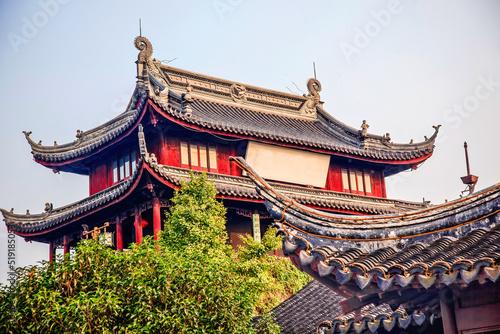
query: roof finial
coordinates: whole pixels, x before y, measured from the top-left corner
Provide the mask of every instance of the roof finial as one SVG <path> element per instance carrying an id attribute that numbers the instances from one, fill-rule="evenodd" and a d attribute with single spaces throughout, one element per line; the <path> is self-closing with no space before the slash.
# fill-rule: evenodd
<path id="1" fill-rule="evenodd" d="M 152 56 L 153 50 L 152 44 L 151 43 L 147 38 L 142 36 L 139 36 L 135 38 L 134 43 L 135 47 L 140 51 L 138 58 L 139 61 L 145 61 Z"/>
<path id="2" fill-rule="evenodd" d="M 362 122 L 360 135 L 362 136 L 360 137 L 366 137 L 367 135 L 367 133 L 369 126 L 366 122 L 366 120 L 363 120 Z"/>
<path id="3" fill-rule="evenodd" d="M 321 83 L 316 79 L 310 78 L 307 82 L 307 86 L 309 94 L 302 95 L 308 99 L 304 104 L 302 110 L 305 115 L 310 116 L 316 116 L 316 107 L 321 104 L 319 92 L 321 92 Z"/>
<path id="4" fill-rule="evenodd" d="M 314 77 L 314 79 L 317 79 L 316 74 L 315 62 L 313 62 Z"/>
<path id="5" fill-rule="evenodd" d="M 142 31 L 141 18 L 139 18 L 139 23 L 140 37 L 142 37 Z"/>

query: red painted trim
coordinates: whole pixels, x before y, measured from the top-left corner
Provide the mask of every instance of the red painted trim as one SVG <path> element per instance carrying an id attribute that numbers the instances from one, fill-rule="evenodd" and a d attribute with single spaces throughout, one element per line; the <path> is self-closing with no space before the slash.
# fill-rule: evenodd
<path id="1" fill-rule="evenodd" d="M 180 190 L 180 187 L 164 179 L 160 176 L 156 175 L 158 174 L 146 164 L 144 165 L 144 169 L 148 171 L 154 178 L 165 185 L 169 186 L 171 188 L 176 190 Z"/>
<path id="2" fill-rule="evenodd" d="M 418 164 L 428 159 L 434 153 L 432 152 L 419 158 L 416 158 L 408 160 L 381 160 L 363 157 L 356 155 L 349 154 L 306 146 L 281 142 L 238 134 L 234 134 L 219 130 L 209 129 L 186 122 L 167 114 L 151 100 L 148 100 L 148 104 L 152 106 L 158 114 L 171 121 L 184 127 L 198 131 L 230 137 L 249 140 L 276 145 L 304 150 L 306 150 L 349 158 L 381 164 L 399 165 L 412 164 Z"/>
<path id="3" fill-rule="evenodd" d="M 143 109 L 135 122 L 135 124 L 115 138 L 87 154 L 82 155 L 78 157 L 60 162 L 49 162 L 41 160 L 35 158 L 35 162 L 36 162 L 48 168 L 68 165 L 85 159 L 103 151 L 104 150 L 126 138 L 130 133 L 134 131 L 143 118 L 147 109 L 150 99 L 144 104 Z"/>

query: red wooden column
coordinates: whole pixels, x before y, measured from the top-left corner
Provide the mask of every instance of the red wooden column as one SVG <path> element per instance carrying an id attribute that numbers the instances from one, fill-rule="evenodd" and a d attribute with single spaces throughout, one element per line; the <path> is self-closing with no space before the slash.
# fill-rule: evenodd
<path id="1" fill-rule="evenodd" d="M 158 241 L 158 235 L 161 230 L 161 215 L 160 202 L 158 198 L 154 198 L 153 203 L 153 221 L 154 239 Z"/>
<path id="2" fill-rule="evenodd" d="M 135 220 L 134 224 L 135 228 L 135 235 L 136 243 L 139 244 L 141 243 L 143 235 L 142 220 L 142 215 L 139 209 L 140 208 L 136 208 L 135 213 Z"/>
<path id="3" fill-rule="evenodd" d="M 122 221 L 118 215 L 116 218 L 116 244 L 117 250 L 122 250 L 123 248 L 123 230 Z"/>
<path id="4" fill-rule="evenodd" d="M 68 254 L 69 252 L 69 241 L 70 243 L 69 237 L 68 235 L 64 235 L 63 239 L 64 251 L 64 255 Z"/>
<path id="5" fill-rule="evenodd" d="M 50 241 L 49 246 L 49 261 L 52 262 L 55 260 L 55 246 L 54 241 Z"/>

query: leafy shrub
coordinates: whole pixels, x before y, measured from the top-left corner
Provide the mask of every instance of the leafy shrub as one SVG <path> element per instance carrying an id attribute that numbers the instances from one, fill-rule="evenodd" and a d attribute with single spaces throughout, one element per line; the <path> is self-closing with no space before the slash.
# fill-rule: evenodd
<path id="1" fill-rule="evenodd" d="M 227 234 L 225 230 L 225 207 L 215 199 L 215 188 L 206 182 L 206 175 L 192 177 L 173 198 L 174 206 L 167 215 L 166 228 L 156 243 L 152 237 L 145 237 L 140 245 L 133 244 L 128 251 L 118 252 L 107 247 L 99 240 L 86 240 L 79 243 L 73 256 L 59 257 L 53 263 L 43 262 L 39 265 L 16 269 L 18 283 L 13 290 L 0 284 L 0 333 L 256 333 L 278 333 L 279 329 L 266 314 L 258 325 L 250 326 L 253 315 L 266 312 L 302 287 L 310 279 L 294 268 L 290 261 L 266 255 L 281 243 L 272 230 L 267 232 L 260 243 L 249 237 L 242 237 L 245 245 L 235 252 L 227 243 Z"/>

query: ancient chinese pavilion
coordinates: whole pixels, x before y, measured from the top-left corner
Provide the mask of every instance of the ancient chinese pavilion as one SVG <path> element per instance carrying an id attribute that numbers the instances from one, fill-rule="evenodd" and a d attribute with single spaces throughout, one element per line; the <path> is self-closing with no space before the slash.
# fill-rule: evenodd
<path id="1" fill-rule="evenodd" d="M 259 194 L 266 199 L 265 204 L 283 238 L 283 250 L 296 266 L 344 297 L 341 303 L 343 314 L 323 319 L 317 325 L 316 333 L 356 333 L 393 332 L 463 334 L 500 332 L 500 189 L 499 184 L 448 203 L 401 213 L 380 215 L 339 215 L 313 209 L 303 205 L 267 182 L 241 158 L 234 158 L 236 164 L 248 173 L 255 183 Z M 380 312 L 375 308 L 379 305 L 390 305 L 390 312 Z M 436 326 L 420 327 L 434 322 Z"/>
<path id="2" fill-rule="evenodd" d="M 25 134 L 36 162 L 56 172 L 69 172 L 89 176 L 89 197 L 56 209 L 48 202 L 42 214 L 21 214 L 1 209 L 8 228 L 25 239 L 50 244 L 50 260 L 56 247 L 62 246 L 65 253 L 81 239 L 83 232 L 107 226 L 107 231 L 113 233 L 113 244 L 119 251 L 132 242 L 140 242 L 144 235 L 156 235 L 162 228 L 162 211 L 169 206 L 169 200 L 182 181 L 188 179 L 190 170 L 205 171 L 217 190 L 217 195 L 227 207 L 228 231 L 232 242 L 237 245 L 239 234 L 248 233 L 257 237 L 273 220 L 264 207 L 264 197 L 258 192 L 249 176 L 229 161 L 229 156 L 242 156 L 276 189 L 297 202 L 326 211 L 349 214 L 399 214 L 409 210 L 422 209 L 426 204 L 386 199 L 384 177 L 406 170 L 414 169 L 432 155 L 438 128 L 422 143 L 394 144 L 388 134 L 380 136 L 367 133 L 368 125 L 364 121 L 360 130 L 345 125 L 327 113 L 320 98 L 321 84 L 317 79 L 309 79 L 307 86 L 309 94 L 301 96 L 233 82 L 164 65 L 152 57 L 153 45 L 144 37 L 136 37 L 135 46 L 140 51 L 137 62 L 137 83 L 127 108 L 122 114 L 102 125 L 87 131 L 78 130 L 74 142 L 47 147 L 31 139 L 31 131 Z"/>

